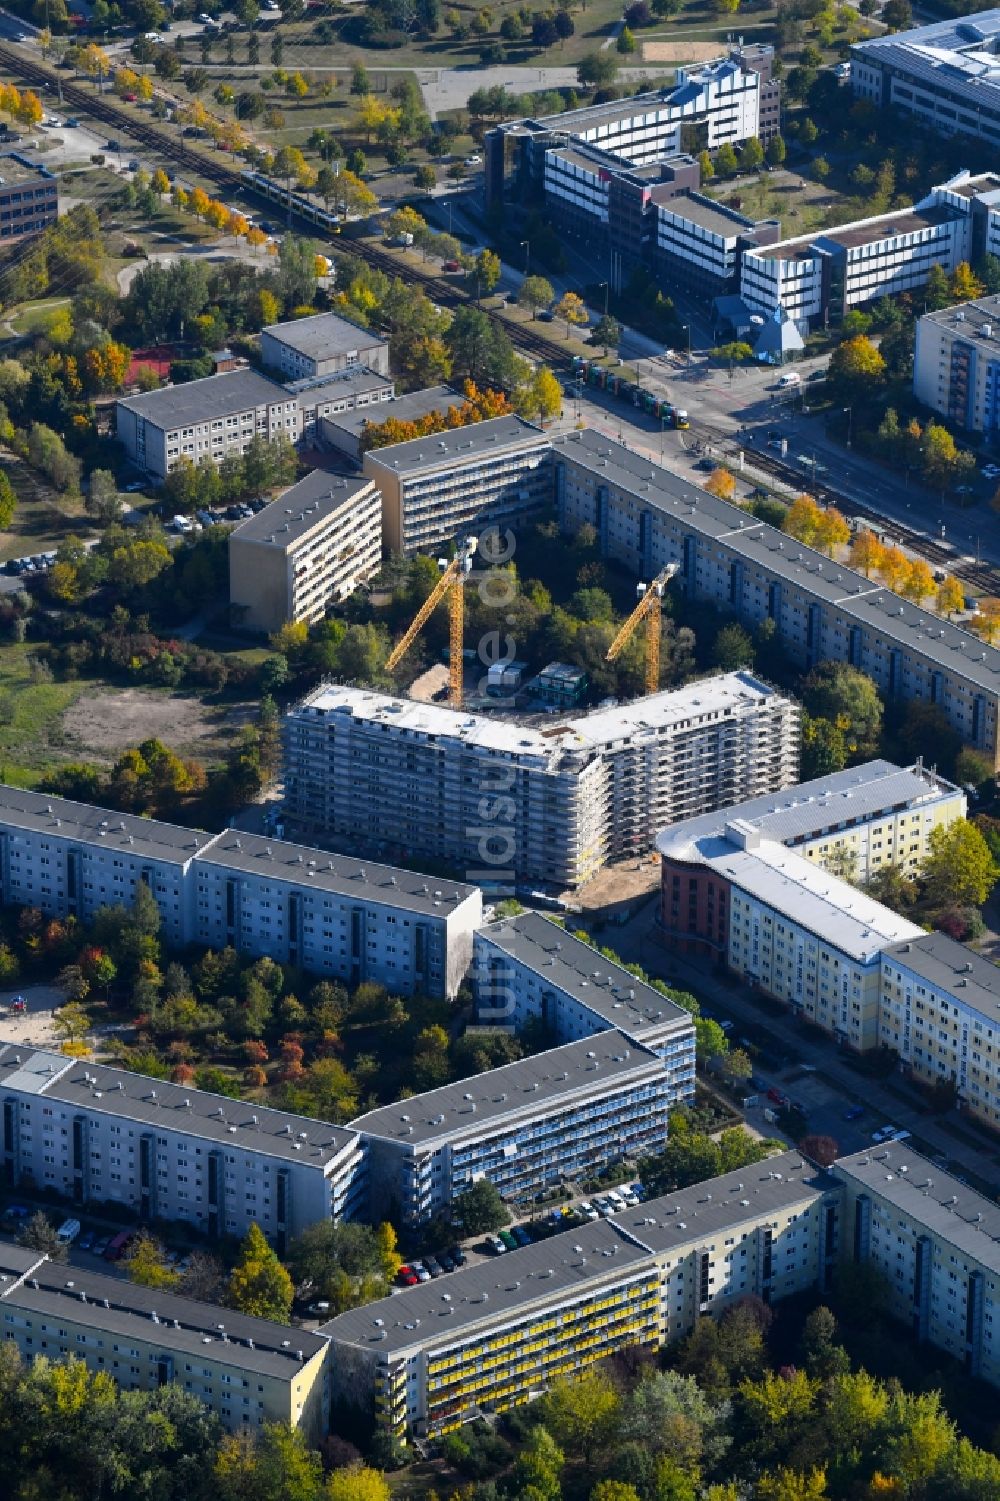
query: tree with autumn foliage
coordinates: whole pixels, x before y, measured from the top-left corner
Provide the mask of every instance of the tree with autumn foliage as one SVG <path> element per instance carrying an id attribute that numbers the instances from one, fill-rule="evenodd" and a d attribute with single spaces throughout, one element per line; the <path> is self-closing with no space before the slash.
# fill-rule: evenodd
<path id="1" fill-rule="evenodd" d="M 420 417 L 409 421 L 391 417 L 380 423 L 366 423 L 360 438 L 361 451 L 364 452 L 461 427 L 510 413 L 513 409 L 504 392 L 486 389 L 480 390 L 472 380 L 464 383 L 464 400 L 460 405 L 443 410 L 436 408 Z"/>
<path id="2" fill-rule="evenodd" d="M 821 509 L 810 495 L 802 494 L 797 497 L 789 507 L 782 524 L 782 531 L 807 545 L 811 546 L 815 544 L 821 516 Z"/>
<path id="3" fill-rule="evenodd" d="M 123 389 L 132 358 L 131 351 L 126 345 L 110 340 L 104 346 L 85 349 L 82 360 L 83 374 L 88 389 L 92 391 L 117 391 Z"/>
<path id="4" fill-rule="evenodd" d="M 935 605 L 938 613 L 951 617 L 955 613 L 963 609 L 965 596 L 964 588 L 959 580 L 952 575 L 948 575 L 937 585 Z"/>
<path id="5" fill-rule="evenodd" d="M 704 485 L 705 491 L 723 500 L 730 501 L 736 496 L 736 483 L 732 474 L 727 470 L 718 466 L 709 476 Z"/>
<path id="6" fill-rule="evenodd" d="M 863 526 L 855 534 L 852 540 L 849 555 L 849 562 L 852 567 L 863 573 L 867 579 L 873 571 L 879 571 L 884 551 L 883 545 L 871 530 Z"/>

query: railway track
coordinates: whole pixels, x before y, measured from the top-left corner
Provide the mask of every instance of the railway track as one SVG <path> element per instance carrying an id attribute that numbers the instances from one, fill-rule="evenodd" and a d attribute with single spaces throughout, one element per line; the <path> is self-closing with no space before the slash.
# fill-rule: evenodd
<path id="1" fill-rule="evenodd" d="M 35 85 L 60 90 L 64 102 L 152 149 L 181 168 L 233 193 L 238 190 L 274 209 L 275 201 L 253 192 L 237 170 L 178 140 L 168 127 L 138 118 L 108 97 L 63 79 L 56 70 L 27 58 L 19 51 L 0 41 L 0 69 L 9 70 Z M 821 503 L 835 505 L 848 516 L 865 518 L 937 565 L 944 567 L 981 593 L 1000 595 L 1000 569 L 989 564 L 962 562 L 953 551 L 930 538 L 891 522 L 847 493 L 825 483 L 810 484 L 809 489 Z M 452 310 L 470 304 L 469 296 L 457 286 L 396 257 L 376 245 L 342 241 L 328 246 L 337 259 L 355 258 L 424 291 L 436 303 Z M 565 348 L 557 341 L 526 325 L 503 321 L 502 326 L 516 349 L 559 370 L 568 368 L 570 362 Z M 801 472 L 770 453 L 754 450 L 754 466 L 790 485 L 801 486 L 806 482 Z M 690 427 L 694 435 L 706 442 L 737 447 L 733 435 L 696 419 Z M 291 222 L 315 234 L 316 225 L 292 209 Z"/>

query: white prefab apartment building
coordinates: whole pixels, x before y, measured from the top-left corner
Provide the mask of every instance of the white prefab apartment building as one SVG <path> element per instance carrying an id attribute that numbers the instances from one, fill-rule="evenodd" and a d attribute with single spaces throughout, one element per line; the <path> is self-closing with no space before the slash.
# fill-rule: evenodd
<path id="1" fill-rule="evenodd" d="M 960 428 L 994 438 L 1000 430 L 1000 297 L 993 296 L 925 314 L 917 320 L 913 385 L 916 398 Z"/>
<path id="2" fill-rule="evenodd" d="M 159 1219 L 186 1221 L 211 1237 L 243 1236 L 254 1222 L 280 1251 L 310 1223 L 352 1216 L 365 1201 L 364 1158 L 360 1139 L 352 1130 L 28 1046 L 0 1044 L 0 1095 L 4 1176 L 8 1184 L 54 1191 L 78 1205 L 118 1204 L 133 1210 L 144 1221 Z"/>
<path id="3" fill-rule="evenodd" d="M 541 430 L 514 414 L 368 451 L 363 457 L 363 472 L 381 491 L 383 545 L 387 550 L 411 555 L 434 550 L 463 534 L 474 533 L 488 525 L 503 526 L 539 511 L 548 503 L 551 493 L 549 439 Z"/>
<path id="4" fill-rule="evenodd" d="M 521 1031 L 531 1022 L 540 1022 L 559 1043 L 579 1042 L 613 1030 L 658 1054 L 667 1075 L 671 1105 L 693 1100 L 695 1085 L 695 1033 L 691 1015 L 668 997 L 538 913 L 527 913 L 480 928 L 475 936 L 473 978 L 478 1020 L 485 1024 Z"/>
<path id="5" fill-rule="evenodd" d="M 884 701 L 917 699 L 937 705 L 962 738 L 998 765 L 997 721 L 1000 704 L 1000 652 L 965 630 L 799 542 L 593 430 L 580 431 L 553 440 L 555 494 L 562 530 L 573 534 L 584 524 L 595 526 L 603 554 L 630 567 L 639 578 L 650 579 L 671 562 L 679 566 L 673 586 L 729 612 L 751 628 L 771 619 L 790 656 L 807 669 L 824 660 L 847 661 L 874 679 Z"/>
<path id="6" fill-rule="evenodd" d="M 51 1261 L 35 1252 L 5 1243 L 0 1246 L 0 1338 L 13 1344 L 27 1365 L 40 1355 L 56 1362 L 74 1358 L 83 1361 L 91 1373 L 110 1375 L 123 1390 L 153 1390 L 171 1383 L 196 1397 L 232 1433 L 255 1433 L 267 1422 L 299 1429 L 314 1446 L 328 1430 L 331 1385 L 328 1341 L 321 1335 L 299 1328 L 295 1329 L 159 1289 L 148 1289 L 122 1278 Z"/>
<path id="7" fill-rule="evenodd" d="M 831 1169 L 844 1194 L 840 1240 L 844 1257 L 881 1271 L 890 1313 L 908 1326 L 917 1340 L 949 1353 L 970 1375 L 1000 1386 L 1000 1214 L 997 1205 L 910 1148 L 910 1144 L 894 1142 L 839 1159 Z"/>
<path id="8" fill-rule="evenodd" d="M 737 822 L 727 824 L 723 833 L 691 838 L 684 830 L 666 830 L 657 841 L 662 860 L 663 926 L 667 940 L 689 948 L 697 935 L 705 945 L 717 941 L 727 968 L 858 1051 L 873 1047 L 878 1039 L 882 951 L 891 945 L 921 936 L 923 930 L 796 852 L 761 836 L 756 826 Z M 672 917 L 677 907 L 691 916 L 678 930 Z"/>
<path id="9" fill-rule="evenodd" d="M 799 707 L 745 672 L 720 675 L 617 708 L 556 721 L 542 728 L 357 689 L 329 686 L 316 690 L 285 717 L 285 810 L 296 829 L 382 854 L 394 849 L 402 858 L 442 860 L 495 881 L 512 872 L 517 880 L 567 887 L 580 885 L 607 861 L 648 848 L 662 824 L 788 784 L 798 775 Z"/>
<path id="10" fill-rule="evenodd" d="M 846 312 L 888 295 L 917 290 L 925 285 L 932 267 L 939 266 L 949 275 L 961 262 L 975 260 L 1000 248 L 1000 178 L 990 172 L 974 178 L 967 171 L 935 188 L 913 207 L 835 227 L 825 232 L 747 249 L 741 262 L 740 295 L 749 306 L 766 314 L 780 307 L 798 324 L 821 325 L 840 322 Z"/>
<path id="11" fill-rule="evenodd" d="M 321 621 L 330 607 L 351 595 L 358 586 L 377 572 L 381 562 L 381 496 L 372 482 L 315 470 L 255 515 L 242 522 L 229 534 L 230 605 L 242 611 L 241 625 L 260 632 L 273 633 L 286 623 Z"/>
<path id="12" fill-rule="evenodd" d="M 401 995 L 421 991 L 444 998 L 455 994 L 471 958 L 473 932 L 481 921 L 482 901 L 480 889 L 232 830 L 217 836 L 7 786 L 0 786 L 0 898 L 6 906 L 35 906 L 52 916 L 75 915 L 88 922 L 101 906 L 132 904 L 140 882 L 147 885 L 160 907 L 163 934 L 171 946 L 233 947 L 245 955 L 270 958 L 351 984 L 370 979 Z"/>
<path id="13" fill-rule="evenodd" d="M 363 369 L 384 376 L 389 375 L 389 346 L 387 341 L 371 331 L 333 313 L 326 312 L 265 327 L 261 332 L 261 357 L 265 366 L 278 372 L 287 382 L 330 377 Z"/>
<path id="14" fill-rule="evenodd" d="M 605 1031 L 593 1037 L 559 1047 L 369 1112 L 350 1123 L 364 1143 L 368 1161 L 369 1219 L 418 1224 L 448 1210 L 455 1198 L 485 1176 L 512 1205 L 525 1209 L 546 1189 L 592 1176 L 610 1164 L 661 1150 L 667 1137 L 668 1111 L 678 1103 L 662 1059 L 620 1032 Z"/>
<path id="15" fill-rule="evenodd" d="M 966 135 L 1000 149 L 1000 9 L 991 9 L 873 38 L 854 45 L 851 50 L 851 87 L 856 97 L 880 107 L 890 106 L 914 116 L 939 136 Z"/>
<path id="16" fill-rule="evenodd" d="M 331 1339 L 334 1413 L 360 1408 L 372 1412 L 379 1430 L 400 1437 L 444 1432 L 487 1410 L 503 1410 L 536 1396 L 553 1379 L 579 1373 L 595 1362 L 625 1349 L 657 1351 L 686 1336 L 703 1315 L 717 1315 L 742 1298 L 755 1295 L 771 1303 L 813 1287 L 825 1288 L 839 1253 L 839 1186 L 807 1165 L 798 1153 L 789 1152 L 505 1255 L 500 1266 L 488 1259 L 453 1273 L 447 1280 L 447 1304 L 442 1303 L 441 1283 L 421 1285 L 336 1317 L 320 1331 Z"/>

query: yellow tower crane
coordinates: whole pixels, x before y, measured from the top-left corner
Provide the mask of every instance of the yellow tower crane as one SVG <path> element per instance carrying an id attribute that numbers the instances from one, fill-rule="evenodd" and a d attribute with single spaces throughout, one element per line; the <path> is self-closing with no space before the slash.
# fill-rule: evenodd
<path id="1" fill-rule="evenodd" d="M 657 575 L 649 586 L 642 583 L 637 584 L 638 603 L 619 631 L 606 654 L 606 660 L 611 663 L 618 657 L 631 638 L 641 622 L 645 621 L 646 629 L 645 671 L 645 690 L 648 695 L 659 690 L 661 617 L 661 601 L 667 583 L 678 571 L 678 564 L 670 563 Z"/>
<path id="2" fill-rule="evenodd" d="M 438 604 L 447 596 L 450 628 L 449 661 L 449 702 L 456 705 L 461 703 L 463 695 L 464 583 L 470 570 L 478 542 L 477 537 L 467 537 L 460 542 L 457 556 L 450 561 L 438 559 L 439 567 L 443 570 L 440 579 L 417 613 L 408 629 L 394 648 L 386 662 L 386 670 L 392 670 L 401 660 Z"/>

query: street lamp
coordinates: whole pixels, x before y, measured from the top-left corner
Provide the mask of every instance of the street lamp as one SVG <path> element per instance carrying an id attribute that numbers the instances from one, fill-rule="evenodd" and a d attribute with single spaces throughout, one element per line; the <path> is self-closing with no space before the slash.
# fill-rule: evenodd
<path id="1" fill-rule="evenodd" d="M 690 366 L 691 360 L 691 325 L 681 325 L 681 331 L 687 333 L 687 365 Z"/>
<path id="2" fill-rule="evenodd" d="M 526 239 L 520 243 L 520 247 L 525 249 L 525 259 L 524 274 L 527 278 L 529 267 L 530 245 L 530 240 Z"/>
<path id="3" fill-rule="evenodd" d="M 846 445 L 849 449 L 852 444 L 853 405 L 849 405 L 842 410 L 848 415 L 848 424 Z"/>
<path id="4" fill-rule="evenodd" d="M 603 286 L 605 295 L 604 298 L 604 316 L 607 317 L 609 309 L 609 281 L 606 280 L 598 284 L 599 288 Z"/>

